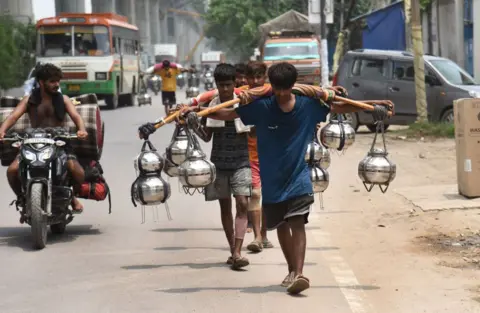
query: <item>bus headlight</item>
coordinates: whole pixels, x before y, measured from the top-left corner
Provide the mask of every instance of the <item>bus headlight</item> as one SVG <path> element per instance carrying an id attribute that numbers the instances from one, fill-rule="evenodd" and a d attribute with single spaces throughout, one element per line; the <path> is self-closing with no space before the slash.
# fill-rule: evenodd
<path id="1" fill-rule="evenodd" d="M 95 80 L 107 80 L 108 75 L 107 74 L 106 72 L 96 72 L 95 75 Z"/>

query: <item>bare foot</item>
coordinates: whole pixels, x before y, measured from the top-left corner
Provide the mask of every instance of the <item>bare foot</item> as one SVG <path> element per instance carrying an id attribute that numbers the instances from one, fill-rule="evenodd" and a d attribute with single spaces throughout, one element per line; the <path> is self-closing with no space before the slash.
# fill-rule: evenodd
<path id="1" fill-rule="evenodd" d="M 73 209 L 73 212 L 78 213 L 84 212 L 83 211 L 83 206 L 79 200 L 75 197 L 74 197 L 71 204 Z"/>

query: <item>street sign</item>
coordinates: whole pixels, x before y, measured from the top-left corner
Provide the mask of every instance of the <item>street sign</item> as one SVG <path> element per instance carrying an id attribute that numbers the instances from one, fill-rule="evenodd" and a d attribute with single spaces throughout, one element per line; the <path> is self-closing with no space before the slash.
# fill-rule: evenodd
<path id="1" fill-rule="evenodd" d="M 310 25 L 311 24 L 320 24 L 321 19 L 320 8 L 320 1 L 322 0 L 309 0 L 309 9 L 308 16 Z M 325 0 L 326 2 L 325 13 L 326 19 L 326 23 L 329 24 L 333 24 L 334 8 L 333 0 Z"/>

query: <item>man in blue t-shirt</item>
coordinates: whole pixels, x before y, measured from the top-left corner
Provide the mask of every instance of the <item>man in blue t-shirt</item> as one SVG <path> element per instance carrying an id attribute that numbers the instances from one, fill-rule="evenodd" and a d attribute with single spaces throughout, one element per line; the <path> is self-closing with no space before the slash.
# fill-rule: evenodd
<path id="1" fill-rule="evenodd" d="M 292 89 L 296 81 L 298 73 L 293 65 L 283 62 L 270 67 L 268 74 L 274 95 L 269 97 L 264 97 L 246 105 L 242 105 L 235 109 L 227 109 L 221 110 L 209 117 L 222 120 L 229 120 L 239 117 L 245 125 L 255 125 L 257 134 L 259 162 L 262 187 L 263 207 L 266 217 L 268 230 L 277 229 L 277 233 L 280 244 L 288 265 L 289 273 L 282 283 L 289 293 L 296 294 L 310 287 L 309 279 L 303 275 L 303 270 L 306 247 L 305 225 L 308 221 L 311 205 L 314 201 L 312 185 L 307 164 L 304 159 L 307 146 L 310 142 L 317 124 L 325 121 L 330 109 L 314 98 L 292 94 Z M 332 113 L 344 113 L 357 111 L 357 108 L 347 105 L 332 108 Z M 334 91 L 325 89 L 322 98 L 329 101 L 335 95 Z M 194 110 L 194 108 L 181 108 L 184 113 Z"/>

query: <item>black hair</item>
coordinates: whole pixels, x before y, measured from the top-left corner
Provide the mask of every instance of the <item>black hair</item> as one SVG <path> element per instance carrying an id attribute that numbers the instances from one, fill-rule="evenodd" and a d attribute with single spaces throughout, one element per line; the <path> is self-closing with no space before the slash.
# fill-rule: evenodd
<path id="1" fill-rule="evenodd" d="M 285 62 L 281 62 L 283 63 L 278 63 L 271 66 L 268 71 L 268 77 L 271 84 L 273 88 L 280 89 L 284 90 L 292 88 L 296 82 L 298 74 L 296 68 L 292 64 Z"/>
<path id="2" fill-rule="evenodd" d="M 235 64 L 236 75 L 237 74 L 245 75 L 246 73 L 247 66 L 243 63 L 239 63 Z"/>
<path id="3" fill-rule="evenodd" d="M 246 76 L 249 77 L 254 77 L 258 75 L 264 76 L 267 72 L 267 67 L 265 63 L 258 61 L 251 61 L 247 64 L 246 69 Z"/>
<path id="4" fill-rule="evenodd" d="M 50 63 L 46 63 L 36 68 L 35 77 L 37 81 L 58 80 L 62 79 L 63 75 L 62 70 L 58 67 Z"/>
<path id="5" fill-rule="evenodd" d="M 168 60 L 164 60 L 162 63 L 163 66 L 165 67 L 169 67 L 170 65 L 170 61 Z"/>
<path id="6" fill-rule="evenodd" d="M 217 65 L 214 71 L 214 77 L 215 81 L 226 81 L 230 80 L 235 81 L 236 75 L 236 70 L 234 66 L 230 64 L 226 63 L 222 63 L 218 65 Z"/>

